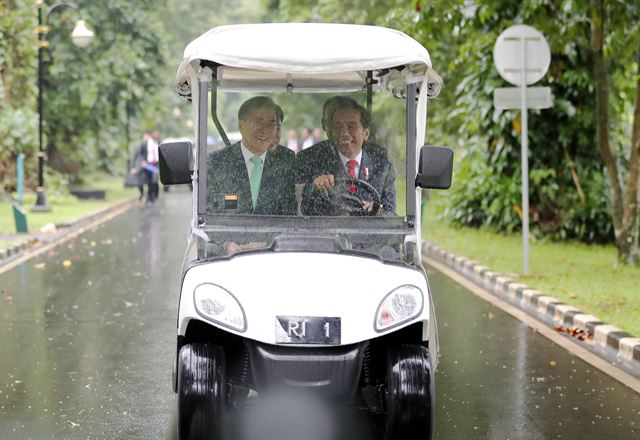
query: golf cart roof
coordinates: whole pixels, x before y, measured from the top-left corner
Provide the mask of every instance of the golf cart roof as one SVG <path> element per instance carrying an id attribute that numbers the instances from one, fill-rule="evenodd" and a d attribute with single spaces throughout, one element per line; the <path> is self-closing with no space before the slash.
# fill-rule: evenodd
<path id="1" fill-rule="evenodd" d="M 176 80 L 176 88 L 179 94 L 185 96 L 191 96 L 191 78 L 199 73 L 202 68 L 211 63 L 218 66 L 218 87 L 224 90 L 239 91 L 347 91 L 360 90 L 366 83 L 367 72 L 372 71 L 378 87 L 382 87 L 389 83 L 422 81 L 425 76 L 431 87 L 440 85 L 441 79 L 431 68 L 431 61 L 427 50 L 414 39 L 399 31 L 381 27 L 344 24 L 316 23 L 269 23 L 219 26 L 210 30 L 193 41 L 185 48 L 183 60 L 178 69 Z"/>

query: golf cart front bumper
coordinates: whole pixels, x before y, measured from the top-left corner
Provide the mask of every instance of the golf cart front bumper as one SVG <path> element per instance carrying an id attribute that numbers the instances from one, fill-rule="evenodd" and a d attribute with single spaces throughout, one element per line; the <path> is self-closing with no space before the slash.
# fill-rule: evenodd
<path id="1" fill-rule="evenodd" d="M 307 347 L 277 346 L 252 341 L 246 343 L 250 354 L 252 375 L 256 389 L 261 390 L 275 389 L 281 387 L 288 388 L 305 389 L 323 396 L 353 396 L 357 389 L 362 368 L 363 356 L 368 342 L 332 347 Z"/>

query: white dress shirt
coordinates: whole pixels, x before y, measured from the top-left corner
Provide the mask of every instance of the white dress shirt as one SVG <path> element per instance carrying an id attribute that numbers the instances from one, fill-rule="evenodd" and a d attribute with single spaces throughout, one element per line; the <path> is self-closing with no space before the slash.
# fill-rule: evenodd
<path id="1" fill-rule="evenodd" d="M 356 165 L 355 172 L 356 178 L 358 178 L 362 156 L 362 151 L 360 151 L 357 156 L 353 159 L 357 162 L 357 167 Z M 338 151 L 339 156 L 342 162 L 344 168 L 348 176 L 348 171 L 347 162 L 352 159 L 350 159 Z"/>
<path id="2" fill-rule="evenodd" d="M 254 165 L 250 158 L 256 155 L 246 148 L 243 142 L 241 142 L 241 149 L 248 175 L 250 177 L 253 170 Z M 266 157 L 266 152 L 261 155 L 257 156 L 261 161 L 264 170 L 264 165 Z"/>
<path id="3" fill-rule="evenodd" d="M 159 158 L 158 149 L 158 144 L 156 140 L 152 138 L 150 138 L 147 142 L 147 162 L 150 163 L 154 164 L 158 162 L 158 156 Z"/>

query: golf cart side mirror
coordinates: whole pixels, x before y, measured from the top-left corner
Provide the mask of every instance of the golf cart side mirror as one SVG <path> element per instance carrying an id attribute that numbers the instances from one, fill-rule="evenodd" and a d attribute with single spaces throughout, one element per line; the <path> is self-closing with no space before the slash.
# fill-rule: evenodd
<path id="1" fill-rule="evenodd" d="M 453 151 L 451 148 L 425 145 L 421 148 L 419 160 L 418 173 L 416 177 L 416 186 L 424 188 L 442 189 L 446 189 L 450 188 L 452 180 L 453 158 Z"/>
<path id="2" fill-rule="evenodd" d="M 192 144 L 188 141 L 179 141 L 177 142 L 170 142 L 162 143 L 159 147 L 159 163 L 160 179 L 163 185 L 180 184 L 184 184 L 191 183 L 191 177 L 193 166 L 193 161 Z"/>

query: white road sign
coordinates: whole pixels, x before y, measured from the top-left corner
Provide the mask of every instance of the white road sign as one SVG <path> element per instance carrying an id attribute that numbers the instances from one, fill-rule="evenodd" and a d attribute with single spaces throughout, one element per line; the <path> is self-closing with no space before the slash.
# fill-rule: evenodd
<path id="1" fill-rule="evenodd" d="M 529 274 L 529 209 L 528 160 L 528 108 L 547 108 L 551 106 L 551 94 L 549 88 L 528 88 L 527 86 L 535 83 L 541 79 L 547 71 L 551 60 L 550 49 L 545 37 L 536 29 L 526 25 L 515 25 L 502 32 L 494 45 L 494 62 L 497 70 L 504 79 L 517 87 L 511 88 L 494 90 L 494 106 L 499 109 L 506 109 L 521 108 L 521 160 L 522 182 L 522 220 L 523 270 L 524 274 Z"/>
<path id="2" fill-rule="evenodd" d="M 510 27 L 501 33 L 494 46 L 494 62 L 499 73 L 505 80 L 514 85 L 522 86 L 522 66 L 526 64 L 526 72 L 525 83 L 529 85 L 534 84 L 542 78 L 549 68 L 551 57 L 549 46 L 543 34 L 534 28 L 526 25 L 516 25 Z M 524 51 L 522 45 L 527 45 Z M 522 59 L 526 53 L 526 60 Z"/>
<path id="3" fill-rule="evenodd" d="M 494 107 L 501 110 L 510 109 L 521 109 L 522 101 L 521 88 L 511 87 L 507 88 L 495 88 L 493 98 Z M 530 87 L 526 89 L 526 105 L 528 109 L 545 109 L 551 107 L 553 101 L 550 87 Z"/>

